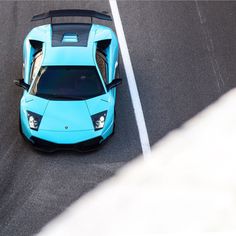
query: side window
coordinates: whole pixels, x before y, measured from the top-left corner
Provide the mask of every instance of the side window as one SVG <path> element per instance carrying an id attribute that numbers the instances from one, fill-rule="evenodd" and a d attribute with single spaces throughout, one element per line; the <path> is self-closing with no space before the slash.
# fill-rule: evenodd
<path id="1" fill-rule="evenodd" d="M 38 73 L 40 69 L 42 60 L 42 51 L 41 51 L 36 54 L 32 63 L 31 69 L 30 80 L 30 84 L 31 84 L 33 80 L 34 80 Z"/>
<path id="2" fill-rule="evenodd" d="M 96 58 L 97 64 L 99 68 L 103 79 L 106 84 L 107 84 L 107 65 L 106 58 L 101 52 L 97 50 L 96 54 Z"/>

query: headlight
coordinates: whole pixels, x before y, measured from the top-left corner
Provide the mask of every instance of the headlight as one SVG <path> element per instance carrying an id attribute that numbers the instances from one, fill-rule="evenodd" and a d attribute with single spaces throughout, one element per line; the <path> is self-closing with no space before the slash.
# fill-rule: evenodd
<path id="1" fill-rule="evenodd" d="M 39 127 L 42 117 L 42 116 L 33 112 L 27 111 L 28 120 L 29 126 L 30 128 L 37 131 Z"/>
<path id="2" fill-rule="evenodd" d="M 107 114 L 107 111 L 102 111 L 104 112 L 101 112 L 91 116 L 93 123 L 95 131 L 102 129 L 104 126 Z"/>

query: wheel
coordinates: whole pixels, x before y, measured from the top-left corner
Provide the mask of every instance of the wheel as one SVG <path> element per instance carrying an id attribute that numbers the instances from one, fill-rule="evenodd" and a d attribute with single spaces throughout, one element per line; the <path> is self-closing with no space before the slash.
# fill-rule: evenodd
<path id="1" fill-rule="evenodd" d="M 20 111 L 19 110 L 19 114 L 18 118 L 19 116 L 18 121 L 18 126 L 20 134 L 23 136 L 22 128 L 21 123 L 20 115 Z"/>

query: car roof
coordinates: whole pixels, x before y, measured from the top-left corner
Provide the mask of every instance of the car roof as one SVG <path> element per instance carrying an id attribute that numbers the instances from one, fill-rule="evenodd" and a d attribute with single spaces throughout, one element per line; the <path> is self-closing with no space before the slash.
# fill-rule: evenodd
<path id="1" fill-rule="evenodd" d="M 56 65 L 95 65 L 95 63 L 93 59 L 92 49 L 89 47 L 75 47 L 71 46 L 61 47 L 51 47 L 47 44 L 45 49 L 44 58 L 42 64 L 43 66 Z"/>

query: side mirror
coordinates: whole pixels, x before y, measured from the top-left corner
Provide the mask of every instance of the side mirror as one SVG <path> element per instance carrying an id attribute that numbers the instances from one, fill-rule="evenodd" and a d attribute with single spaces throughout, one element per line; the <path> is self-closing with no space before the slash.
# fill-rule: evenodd
<path id="1" fill-rule="evenodd" d="M 19 80 L 14 80 L 14 83 L 18 86 L 23 88 L 28 91 L 30 86 L 29 84 L 25 83 L 23 79 L 17 79 Z"/>
<path id="2" fill-rule="evenodd" d="M 122 79 L 114 79 L 113 81 L 106 86 L 108 91 L 113 88 L 117 86 L 122 83 Z"/>

